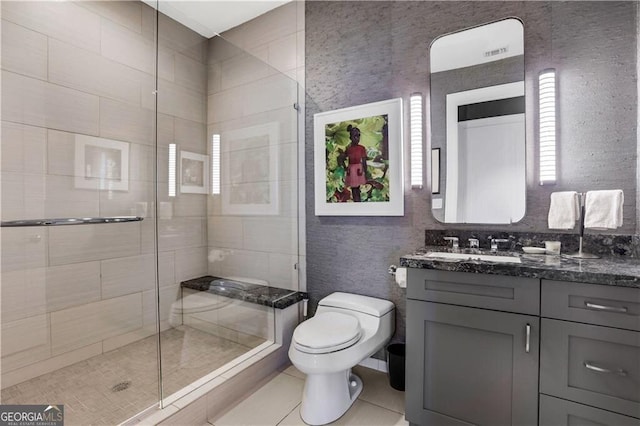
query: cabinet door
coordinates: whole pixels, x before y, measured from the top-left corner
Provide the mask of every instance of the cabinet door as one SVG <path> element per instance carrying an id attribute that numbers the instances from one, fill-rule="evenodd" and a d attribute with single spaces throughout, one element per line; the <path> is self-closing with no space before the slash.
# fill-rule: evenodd
<path id="1" fill-rule="evenodd" d="M 640 333 L 626 330 L 562 321 L 542 319 L 542 336 L 540 392 L 631 416 L 640 418 Z"/>
<path id="2" fill-rule="evenodd" d="M 625 416 L 588 406 L 545 395 L 540 395 L 540 426 L 640 426 L 640 419 Z"/>
<path id="3" fill-rule="evenodd" d="M 406 419 L 415 424 L 444 426 L 455 425 L 499 426 L 504 425 L 537 425 L 538 395 L 539 318 L 531 316 L 411 300 L 407 300 Z"/>

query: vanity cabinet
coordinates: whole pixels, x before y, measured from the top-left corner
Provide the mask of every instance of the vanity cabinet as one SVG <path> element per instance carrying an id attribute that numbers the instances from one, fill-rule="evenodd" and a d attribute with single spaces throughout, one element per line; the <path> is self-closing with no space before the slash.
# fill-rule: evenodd
<path id="1" fill-rule="evenodd" d="M 412 424 L 429 425 L 537 425 L 538 404 L 539 304 L 539 280 L 522 279 L 510 277 L 415 269 L 409 269 L 407 311 L 407 370 L 406 417 Z M 486 305 L 511 310 L 511 313 L 481 308 Z"/>
<path id="2" fill-rule="evenodd" d="M 541 349 L 540 392 L 550 398 L 541 399 L 540 406 L 541 413 L 546 412 L 557 417 L 556 425 L 572 425 L 572 417 L 587 419 L 593 423 L 577 422 L 582 424 L 624 425 L 629 424 L 640 426 L 640 319 L 640 289 L 542 280 L 542 316 Z M 561 403 L 558 398 L 570 402 Z"/>
<path id="3" fill-rule="evenodd" d="M 640 289 L 601 285 L 495 275 L 410 268 L 408 272 L 407 311 L 406 419 L 413 425 L 455 425 L 628 426 L 640 426 Z"/>

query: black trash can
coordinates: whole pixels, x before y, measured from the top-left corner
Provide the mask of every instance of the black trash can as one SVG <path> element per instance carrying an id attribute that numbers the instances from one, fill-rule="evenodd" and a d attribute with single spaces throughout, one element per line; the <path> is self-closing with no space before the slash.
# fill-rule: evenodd
<path id="1" fill-rule="evenodd" d="M 387 353 L 388 373 L 390 386 L 395 389 L 401 391 L 405 391 L 405 351 L 406 345 L 403 343 L 395 343 L 389 345 L 387 348 Z"/>

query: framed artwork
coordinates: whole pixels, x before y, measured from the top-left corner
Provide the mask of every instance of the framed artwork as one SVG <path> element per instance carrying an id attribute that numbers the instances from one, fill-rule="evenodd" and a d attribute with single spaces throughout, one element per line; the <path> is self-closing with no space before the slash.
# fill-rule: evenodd
<path id="1" fill-rule="evenodd" d="M 224 132 L 220 135 L 221 153 L 221 206 L 223 214 L 234 215 L 279 215 L 280 196 L 279 190 L 280 125 L 278 122 L 270 122 Z"/>
<path id="2" fill-rule="evenodd" d="M 181 150 L 180 155 L 179 171 L 180 181 L 180 192 L 183 193 L 208 194 L 209 171 L 208 162 L 208 156 Z"/>
<path id="3" fill-rule="evenodd" d="M 105 190 L 128 191 L 129 187 L 129 143 L 125 142 L 84 135 L 75 134 L 75 188 L 81 188 Z"/>
<path id="4" fill-rule="evenodd" d="M 402 99 L 398 98 L 389 100 L 320 113 L 314 115 L 315 214 L 319 216 L 325 215 L 346 216 L 404 216 L 403 131 Z"/>
<path id="5" fill-rule="evenodd" d="M 440 148 L 433 148 L 431 151 L 431 190 L 432 194 L 439 194 L 440 192 Z"/>

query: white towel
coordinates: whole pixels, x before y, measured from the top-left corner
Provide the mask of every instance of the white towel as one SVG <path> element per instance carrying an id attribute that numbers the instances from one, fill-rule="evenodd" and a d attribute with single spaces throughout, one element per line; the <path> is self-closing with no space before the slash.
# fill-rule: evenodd
<path id="1" fill-rule="evenodd" d="M 579 205 L 577 192 L 573 191 L 566 191 L 562 192 L 555 192 L 551 193 L 551 199 L 548 217 L 548 229 L 573 229 L 579 217 Z"/>
<path id="2" fill-rule="evenodd" d="M 596 229 L 615 229 L 623 225 L 623 208 L 624 198 L 622 190 L 603 190 L 601 191 L 590 191 L 586 193 L 585 210 L 585 217 L 584 222 L 585 228 Z"/>

